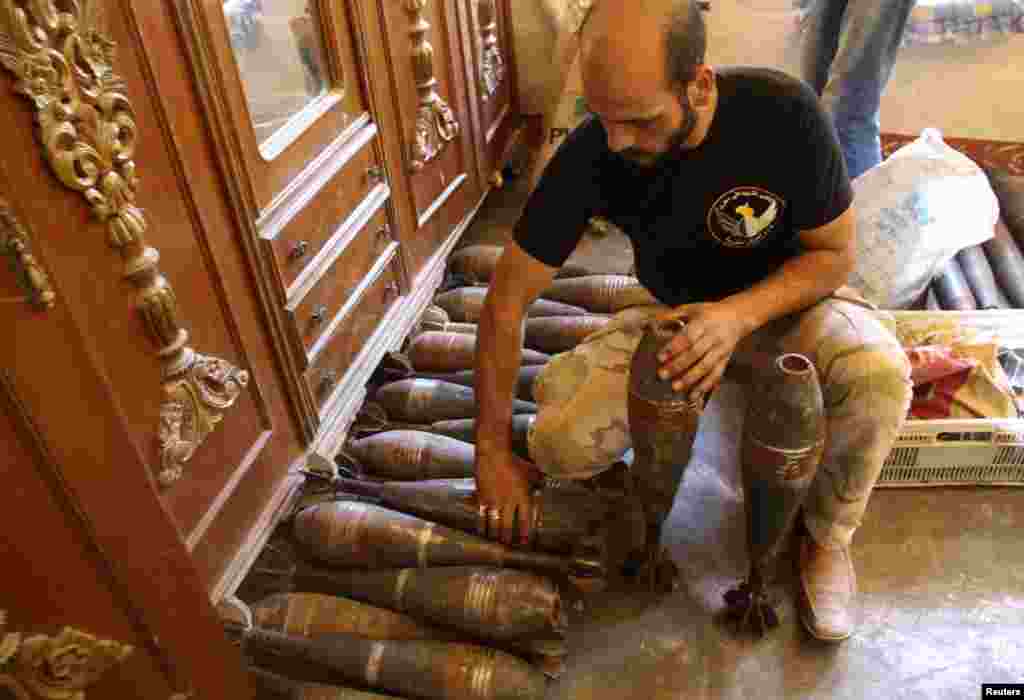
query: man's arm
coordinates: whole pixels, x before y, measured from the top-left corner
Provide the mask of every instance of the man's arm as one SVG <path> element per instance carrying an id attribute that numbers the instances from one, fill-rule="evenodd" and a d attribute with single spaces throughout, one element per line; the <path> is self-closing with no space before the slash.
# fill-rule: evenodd
<path id="1" fill-rule="evenodd" d="M 799 236 L 804 248 L 803 253 L 787 261 L 770 276 L 746 290 L 724 300 L 750 321 L 752 331 L 777 318 L 806 308 L 830 294 L 845 283 L 854 268 L 856 253 L 855 218 L 854 208 L 852 204 L 843 214 L 821 227 L 801 232 Z"/>
<path id="2" fill-rule="evenodd" d="M 529 541 L 533 513 L 530 495 L 530 474 L 533 466 L 513 454 L 511 446 L 512 401 L 523 341 L 523 322 L 528 307 L 552 281 L 557 269 L 540 262 L 529 255 L 514 241 L 509 241 L 496 268 L 479 321 L 476 350 L 476 398 L 478 411 L 476 442 L 476 474 L 478 499 L 487 531 L 498 534 L 502 542 L 511 543 L 515 537 L 514 523 L 518 521 L 518 534 L 523 542 Z M 492 521 L 496 510 L 499 522 Z"/>
<path id="3" fill-rule="evenodd" d="M 823 226 L 801 232 L 800 238 L 805 250 L 799 255 L 785 262 L 778 270 L 750 288 L 718 302 L 683 305 L 664 314 L 663 318 L 681 318 L 688 321 L 686 329 L 670 342 L 661 355 L 663 378 L 673 380 L 675 390 L 695 396 L 706 394 L 718 384 L 736 346 L 743 338 L 770 321 L 806 308 L 828 295 L 844 284 L 854 268 L 856 252 L 855 216 L 852 204 L 844 213 Z"/>

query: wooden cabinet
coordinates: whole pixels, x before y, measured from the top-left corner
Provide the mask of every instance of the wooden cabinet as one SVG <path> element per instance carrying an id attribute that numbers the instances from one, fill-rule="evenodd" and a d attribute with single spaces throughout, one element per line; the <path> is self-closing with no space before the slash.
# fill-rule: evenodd
<path id="1" fill-rule="evenodd" d="M 386 118 L 388 156 L 403 181 L 394 194 L 400 211 L 404 263 L 413 281 L 437 271 L 439 261 L 457 237 L 459 225 L 479 201 L 482 191 L 474 166 L 471 127 L 462 52 L 455 3 L 438 0 L 383 0 L 364 4 L 369 35 L 383 38 L 379 50 L 370 53 L 370 67 L 375 83 L 390 83 L 389 102 L 382 106 L 382 117 Z"/>
<path id="2" fill-rule="evenodd" d="M 1 313 L 14 338 L 0 348 L 0 392 L 11 485 L 2 510 L 7 538 L 0 561 L 21 577 L 7 583 L 0 606 L 25 633 L 56 633 L 65 624 L 134 648 L 96 687 L 98 697 L 249 697 L 241 659 L 225 637 L 213 605 L 232 593 L 302 483 L 298 472 L 311 450 L 332 458 L 365 394 L 364 384 L 381 357 L 405 338 L 440 284 L 446 259 L 494 180 L 513 136 L 516 105 L 507 56 L 508 9 L 505 0 L 95 0 L 89 3 L 0 0 L 0 106 L 6 122 L 0 152 L 0 242 L 11 264 L 0 270 Z M 76 584 L 54 588 L 63 571 Z"/>
<path id="3" fill-rule="evenodd" d="M 513 64 L 510 53 L 511 44 L 509 15 L 510 7 L 507 0 L 459 0 L 458 6 L 464 29 L 462 33 L 466 56 L 466 73 L 471 89 L 470 109 L 475 141 L 478 176 L 481 182 L 491 184 L 500 181 L 500 170 L 507 157 L 515 129 Z"/>

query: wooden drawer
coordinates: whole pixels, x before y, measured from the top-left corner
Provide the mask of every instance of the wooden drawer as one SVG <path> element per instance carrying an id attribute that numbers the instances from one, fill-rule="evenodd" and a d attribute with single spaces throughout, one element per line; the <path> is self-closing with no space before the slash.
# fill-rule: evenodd
<path id="1" fill-rule="evenodd" d="M 322 411 L 354 360 L 378 328 L 381 321 L 400 296 L 397 247 L 393 245 L 386 257 L 381 259 L 370 273 L 362 286 L 362 293 L 343 310 L 344 316 L 304 375 L 306 383 L 317 406 Z"/>
<path id="2" fill-rule="evenodd" d="M 292 299 L 302 285 L 307 270 L 353 211 L 373 192 L 387 188 L 386 178 L 378 153 L 376 126 L 371 124 L 358 132 L 337 154 L 332 154 L 326 163 L 311 165 L 324 170 L 306 184 L 303 192 L 289 195 L 261 222 L 261 236 L 269 241 L 280 278 L 288 299 Z"/>
<path id="3" fill-rule="evenodd" d="M 379 200 L 371 204 L 376 208 L 368 220 L 351 222 L 349 228 L 323 261 L 326 270 L 318 269 L 319 279 L 302 297 L 287 305 L 286 309 L 293 324 L 293 330 L 309 362 L 316 343 L 325 333 L 346 302 L 381 256 L 387 253 L 395 241 L 389 221 L 386 200 Z"/>

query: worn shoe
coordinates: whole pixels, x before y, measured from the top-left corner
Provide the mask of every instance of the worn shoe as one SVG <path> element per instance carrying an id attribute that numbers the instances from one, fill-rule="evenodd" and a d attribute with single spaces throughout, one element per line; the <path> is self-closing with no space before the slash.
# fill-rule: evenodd
<path id="1" fill-rule="evenodd" d="M 848 548 L 836 549 L 827 549 L 817 544 L 806 531 L 799 535 L 798 566 L 799 591 L 798 602 L 801 621 L 812 636 L 822 641 L 842 641 L 851 635 L 853 625 L 851 610 L 856 590 L 856 578 Z"/>

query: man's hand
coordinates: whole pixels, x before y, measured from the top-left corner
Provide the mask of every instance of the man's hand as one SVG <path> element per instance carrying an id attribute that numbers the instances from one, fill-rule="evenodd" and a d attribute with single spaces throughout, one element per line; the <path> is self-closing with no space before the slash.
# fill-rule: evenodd
<path id="1" fill-rule="evenodd" d="M 476 463 L 476 478 L 479 513 L 478 529 L 481 534 L 509 545 L 518 542 L 523 545 L 529 544 L 533 536 L 532 527 L 534 517 L 532 491 L 534 482 L 539 480 L 539 473 L 533 464 L 511 453 L 498 454 L 488 457 L 481 456 L 478 451 Z"/>
<path id="2" fill-rule="evenodd" d="M 685 329 L 668 342 L 658 357 L 661 366 L 658 376 L 667 381 L 672 381 L 675 391 L 686 393 L 692 399 L 706 395 L 715 388 L 721 379 L 736 347 L 741 340 L 754 330 L 752 322 L 725 302 L 689 304 L 677 307 L 659 316 L 658 321 L 682 319 L 687 322 Z"/>

